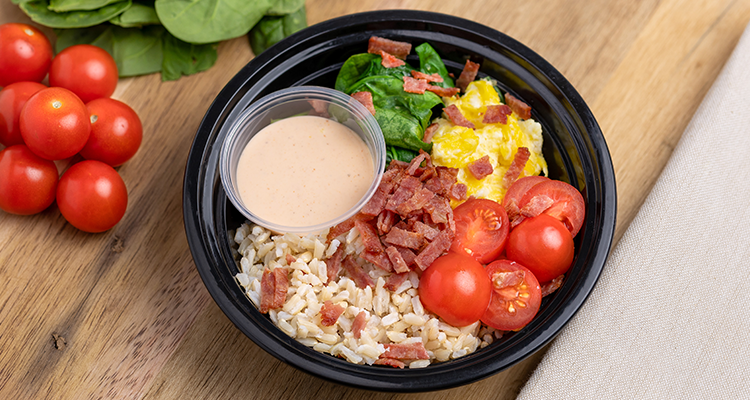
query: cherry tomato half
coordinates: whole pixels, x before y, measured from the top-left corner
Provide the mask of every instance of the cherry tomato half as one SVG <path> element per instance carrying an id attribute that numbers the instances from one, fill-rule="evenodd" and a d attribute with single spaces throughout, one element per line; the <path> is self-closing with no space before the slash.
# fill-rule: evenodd
<path id="1" fill-rule="evenodd" d="M 58 179 L 58 171 L 54 162 L 40 158 L 32 152 L 24 145 L 15 145 L 0 151 L 0 209 L 14 214 L 25 215 L 35 214 L 44 210 L 54 202 Z"/>
<path id="2" fill-rule="evenodd" d="M 583 224 L 585 211 L 585 204 L 581 193 L 574 187 L 566 182 L 554 180 L 549 180 L 537 184 L 531 187 L 524 195 L 519 204 L 520 209 L 527 209 L 533 217 L 542 213 L 542 212 L 555 218 L 562 222 L 571 233 L 574 238 Z"/>
<path id="3" fill-rule="evenodd" d="M 15 82 L 26 81 L 41 82 L 47 74 L 52 60 L 52 47 L 47 37 L 40 31 L 31 25 L 16 23 L 0 24 L 0 86 L 4 87 Z"/>
<path id="4" fill-rule="evenodd" d="M 126 210 L 128 198 L 126 187 L 121 177 L 111 166 L 96 160 L 85 160 L 71 166 L 61 177 L 57 190 L 57 202 L 61 213 L 67 221 L 80 230 L 93 233 L 102 232 L 114 227 L 122 218 Z"/>
<path id="5" fill-rule="evenodd" d="M 47 87 L 41 83 L 26 81 L 13 83 L 3 88 L 0 92 L 0 143 L 6 146 L 10 146 L 24 143 L 20 132 L 19 123 L 19 118 L 22 107 L 31 96 L 37 92 Z"/>
<path id="6" fill-rule="evenodd" d="M 456 234 L 451 246 L 450 250 L 459 253 L 465 253 L 473 257 L 481 263 L 488 263 L 498 258 L 505 247 L 509 230 L 509 221 L 505 209 L 497 202 L 486 199 L 469 199 L 454 209 L 454 217 L 456 228 Z"/>
<path id="7" fill-rule="evenodd" d="M 58 160 L 70 157 L 78 153 L 85 145 L 90 134 L 91 126 L 87 109 L 84 103 L 74 94 L 67 89 L 56 87 L 50 87 L 42 90 L 33 95 L 26 103 L 22 109 L 19 120 L 20 130 L 24 141 L 33 152 L 43 158 L 51 160 Z"/>
<path id="8" fill-rule="evenodd" d="M 510 232 L 506 253 L 509 259 L 516 261 L 531 270 L 540 282 L 547 282 L 565 273 L 571 266 L 574 256 L 574 245 L 572 235 L 560 221 L 553 217 L 546 214 L 540 214 L 539 216 L 526 219 Z"/>
<path id="9" fill-rule="evenodd" d="M 481 319 L 487 325 L 503 331 L 518 330 L 527 325 L 534 317 L 540 308 L 542 296 L 539 282 L 531 271 L 522 265 L 508 260 L 498 260 L 486 266 L 486 272 L 490 278 L 492 288 L 491 299 L 487 308 Z"/>
<path id="10" fill-rule="evenodd" d="M 90 114 L 91 128 L 91 134 L 84 148 L 79 153 L 84 158 L 102 161 L 114 167 L 121 165 L 128 160 L 137 152 L 142 140 L 142 124 L 136 112 L 126 104 L 112 98 L 100 98 L 85 104 Z"/>
<path id="11" fill-rule="evenodd" d="M 419 284 L 419 293 L 420 299 L 425 308 L 442 318 L 446 322 L 454 326 L 465 326 L 478 321 L 483 314 L 489 302 L 491 288 L 489 279 L 482 265 L 470 256 L 457 253 L 450 252 L 435 260 L 422 274 Z"/>
<path id="12" fill-rule="evenodd" d="M 63 87 L 72 91 L 85 103 L 98 98 L 109 97 L 114 93 L 118 80 L 118 71 L 115 61 L 108 52 L 96 46 L 85 44 L 69 46 L 60 52 L 52 61 L 49 73 L 50 86 L 56 86 Z"/>

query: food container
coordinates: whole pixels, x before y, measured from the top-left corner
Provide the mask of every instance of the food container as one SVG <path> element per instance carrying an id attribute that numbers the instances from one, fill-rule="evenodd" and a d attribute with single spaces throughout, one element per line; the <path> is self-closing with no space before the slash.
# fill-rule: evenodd
<path id="1" fill-rule="evenodd" d="M 419 11 L 391 10 L 349 15 L 324 22 L 298 32 L 257 56 L 228 83 L 208 110 L 196 134 L 186 165 L 183 202 L 186 234 L 196 266 L 210 294 L 229 319 L 256 344 L 279 359 L 305 372 L 334 382 L 372 390 L 410 392 L 445 389 L 480 380 L 511 366 L 537 351 L 552 340 L 580 308 L 593 289 L 608 256 L 615 228 L 616 196 L 614 171 L 604 137 L 593 115 L 581 97 L 564 77 L 540 56 L 513 39 L 491 28 L 458 17 Z M 485 348 L 458 359 L 418 369 L 399 369 L 381 366 L 356 365 L 306 347 L 282 332 L 248 300 L 233 276 L 238 272 L 228 232 L 240 226 L 246 219 L 228 200 L 219 176 L 219 156 L 224 126 L 237 120 L 243 111 L 265 95 L 290 87 L 308 85 L 332 87 L 340 67 L 349 56 L 366 51 L 368 39 L 372 35 L 419 44 L 429 42 L 442 57 L 449 71 L 458 76 L 467 58 L 480 64 L 479 77 L 489 76 L 497 80 L 500 88 L 532 106 L 532 117 L 542 125 L 544 133 L 543 152 L 548 163 L 550 177 L 568 182 L 580 190 L 586 203 L 586 215 L 583 227 L 575 240 L 575 260 L 561 288 L 545 298 L 535 319 L 520 331 L 506 335 Z"/>
<path id="2" fill-rule="evenodd" d="M 303 234 L 318 232 L 348 219 L 358 212 L 374 194 L 379 184 L 385 168 L 386 155 L 385 144 L 382 132 L 374 117 L 364 106 L 347 95 L 330 88 L 310 86 L 300 86 L 284 89 L 270 94 L 255 102 L 230 123 L 223 125 L 221 135 L 224 139 L 222 145 L 219 162 L 221 179 L 225 193 L 234 207 L 247 219 L 274 232 Z M 239 194 L 238 182 L 238 165 L 242 151 L 251 139 L 274 121 L 300 115 L 313 115 L 329 119 L 346 126 L 359 136 L 366 145 L 372 158 L 373 178 L 366 192 L 355 205 L 334 218 L 323 222 L 311 225 L 283 225 L 263 217 L 246 205 Z M 280 161 L 278 168 L 286 168 Z M 346 164 L 340 168 L 347 169 Z M 298 179 L 304 180 L 305 176 Z"/>

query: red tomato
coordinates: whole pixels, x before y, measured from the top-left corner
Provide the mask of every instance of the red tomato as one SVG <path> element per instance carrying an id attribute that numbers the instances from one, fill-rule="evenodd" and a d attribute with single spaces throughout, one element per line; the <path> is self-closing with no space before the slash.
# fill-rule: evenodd
<path id="1" fill-rule="evenodd" d="M 41 82 L 47 74 L 52 58 L 52 47 L 49 40 L 41 31 L 29 25 L 17 23 L 0 24 L 0 88 L 15 82 L 26 81 Z"/>
<path id="2" fill-rule="evenodd" d="M 505 247 L 509 230 L 509 221 L 505 209 L 497 202 L 486 199 L 469 199 L 454 209 L 454 217 L 456 228 L 456 234 L 451 246 L 450 250 L 459 253 L 465 253 L 473 257 L 482 264 L 487 263 L 496 259 L 501 254 Z"/>
<path id="3" fill-rule="evenodd" d="M 49 73 L 50 86 L 56 86 L 63 87 L 72 91 L 85 103 L 97 98 L 108 97 L 112 95 L 118 82 L 118 71 L 115 61 L 107 51 L 92 45 L 82 44 L 68 47 L 59 53 L 52 61 Z"/>
<path id="4" fill-rule="evenodd" d="M 522 264 L 532 271 L 540 282 L 547 282 L 565 273 L 571 266 L 574 256 L 574 248 L 573 237 L 563 224 L 555 218 L 546 214 L 542 214 L 536 217 L 527 218 L 510 232 L 506 253 L 508 258 Z"/>
<path id="5" fill-rule="evenodd" d="M 89 112 L 92 130 L 89 139 L 79 154 L 84 158 L 102 161 L 114 167 L 121 165 L 128 160 L 137 152 L 142 140 L 142 124 L 136 112 L 126 104 L 110 98 L 101 98 L 89 102 L 86 106 Z"/>
<path id="6" fill-rule="evenodd" d="M 126 210 L 128 197 L 126 187 L 121 177 L 111 166 L 96 160 L 85 160 L 71 166 L 61 177 L 57 190 L 57 201 L 60 211 L 67 221 L 80 230 L 93 233 L 106 231 L 116 225 L 122 218 Z"/>
<path id="7" fill-rule="evenodd" d="M 0 151 L 0 209 L 14 214 L 27 215 L 39 213 L 49 207 L 55 199 L 55 193 L 58 182 L 58 171 L 54 162 L 38 157 L 24 145 L 15 145 Z"/>
<path id="8" fill-rule="evenodd" d="M 422 274 L 419 284 L 419 293 L 420 299 L 425 308 L 442 318 L 447 323 L 457 327 L 465 326 L 478 321 L 486 309 L 490 299 L 491 286 L 488 277 L 481 264 L 471 257 L 457 253 L 450 252 L 435 260 Z"/>
<path id="9" fill-rule="evenodd" d="M 503 205 L 508 213 L 510 215 L 518 212 L 519 210 L 518 205 L 523 197 L 529 189 L 539 183 L 550 180 L 549 178 L 542 176 L 529 176 L 518 179 L 514 182 L 507 191 L 503 200 Z"/>
<path id="10" fill-rule="evenodd" d="M 0 92 L 0 143 L 6 146 L 10 146 L 24 143 L 20 132 L 19 123 L 19 118 L 20 112 L 23 106 L 30 97 L 37 92 L 47 87 L 43 84 L 35 82 L 24 81 L 13 83 L 3 88 Z"/>
<path id="11" fill-rule="evenodd" d="M 542 296 L 539 282 L 531 271 L 525 267 L 515 262 L 507 260 L 498 260 L 486 266 L 486 272 L 490 278 L 492 286 L 491 299 L 487 308 L 481 319 L 486 325 L 505 331 L 512 330 L 519 330 L 528 324 L 534 317 L 540 308 Z"/>
<path id="12" fill-rule="evenodd" d="M 570 232 L 573 237 L 577 234 L 583 224 L 585 211 L 585 204 L 581 193 L 571 185 L 565 182 L 554 180 L 549 180 L 537 184 L 531 187 L 524 195 L 519 204 L 520 209 L 527 208 L 531 214 L 535 216 L 543 213 L 551 216 L 561 221 Z"/>
<path id="13" fill-rule="evenodd" d="M 65 159 L 78 153 L 85 145 L 90 134 L 91 126 L 87 109 L 84 103 L 74 94 L 67 89 L 56 87 L 50 87 L 42 90 L 33 95 L 26 103 L 22 109 L 19 121 L 20 130 L 24 141 L 33 152 L 43 158 L 51 160 Z"/>

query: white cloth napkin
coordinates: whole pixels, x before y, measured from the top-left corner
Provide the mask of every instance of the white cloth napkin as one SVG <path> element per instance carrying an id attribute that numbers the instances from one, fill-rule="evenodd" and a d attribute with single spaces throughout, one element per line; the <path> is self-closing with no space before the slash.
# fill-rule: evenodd
<path id="1" fill-rule="evenodd" d="M 520 394 L 518 399 L 750 399 L 750 31 L 749 27 L 685 131 L 667 165 L 638 214 L 611 255 L 591 296 L 554 342 Z"/>

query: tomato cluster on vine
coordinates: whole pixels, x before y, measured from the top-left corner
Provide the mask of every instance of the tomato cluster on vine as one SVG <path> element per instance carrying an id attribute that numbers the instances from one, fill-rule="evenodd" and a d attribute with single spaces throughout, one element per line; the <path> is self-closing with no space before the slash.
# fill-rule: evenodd
<path id="1" fill-rule="evenodd" d="M 53 56 L 51 43 L 41 31 L 27 24 L 9 23 L 0 26 L 0 144 L 7 147 L 0 152 L 0 209 L 13 214 L 28 215 L 44 211 L 56 201 L 61 214 L 75 227 L 86 232 L 103 232 L 115 226 L 123 217 L 127 207 L 128 194 L 124 182 L 115 169 L 133 157 L 142 142 L 142 124 L 136 112 L 126 104 L 109 97 L 114 93 L 118 80 L 117 66 L 111 55 L 101 48 L 90 45 L 77 45 L 66 48 Z M 59 176 L 56 160 L 77 161 Z M 41 83 L 48 76 L 49 86 Z"/>

